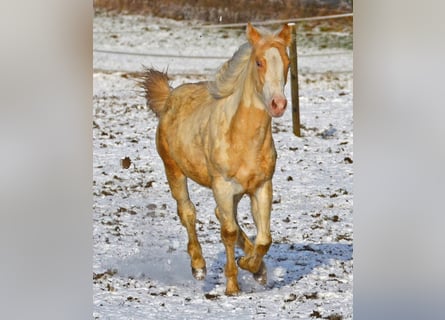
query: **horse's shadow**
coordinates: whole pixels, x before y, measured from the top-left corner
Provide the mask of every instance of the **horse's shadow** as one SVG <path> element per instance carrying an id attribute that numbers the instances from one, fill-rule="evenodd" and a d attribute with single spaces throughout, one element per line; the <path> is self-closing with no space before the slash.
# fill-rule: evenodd
<path id="1" fill-rule="evenodd" d="M 203 283 L 194 280 L 190 271 L 190 259 L 185 251 L 175 251 L 167 253 L 162 248 L 146 247 L 141 255 L 132 256 L 122 259 L 113 259 L 104 263 L 107 268 L 117 270 L 120 276 L 157 280 L 164 284 L 169 285 L 195 286 L 204 292 L 220 291 L 225 288 L 224 268 L 226 261 L 226 255 L 223 249 L 212 259 L 208 257 L 207 275 Z M 312 273 L 315 268 L 332 263 L 332 260 L 346 261 L 351 260 L 353 251 L 352 244 L 331 243 L 319 244 L 281 244 L 273 243 L 264 259 L 268 270 L 268 281 L 266 286 L 262 286 L 255 281 L 250 273 L 239 268 L 238 278 L 242 292 L 260 292 L 282 287 L 293 284 L 305 276 Z M 237 247 L 236 252 L 237 257 L 243 256 L 243 252 Z"/>
<path id="2" fill-rule="evenodd" d="M 296 282 L 300 279 L 309 274 L 317 267 L 330 264 L 334 260 L 347 261 L 352 259 L 353 249 L 352 244 L 332 243 L 326 243 L 324 244 L 272 244 L 268 253 L 264 258 L 268 271 L 268 280 L 267 285 L 263 287 L 256 283 L 250 273 L 240 269 L 238 278 L 243 291 L 247 292 L 251 291 L 268 290 L 275 288 L 280 288 Z M 203 292 L 209 292 L 215 289 L 219 285 L 223 285 L 225 281 L 224 274 L 224 267 L 226 259 L 225 251 L 221 251 L 212 263 L 208 269 L 207 276 L 203 288 Z M 237 249 L 236 253 L 237 257 L 243 255 L 242 251 Z"/>

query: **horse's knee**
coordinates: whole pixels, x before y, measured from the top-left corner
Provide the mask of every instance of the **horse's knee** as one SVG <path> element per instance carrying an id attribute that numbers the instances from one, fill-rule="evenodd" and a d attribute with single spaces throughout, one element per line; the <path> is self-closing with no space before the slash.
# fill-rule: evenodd
<path id="1" fill-rule="evenodd" d="M 256 254 L 262 257 L 263 256 L 267 253 L 271 245 L 272 241 L 271 235 L 270 234 L 256 243 L 255 248 Z"/>
<path id="2" fill-rule="evenodd" d="M 259 257 L 263 257 L 268 251 L 270 247 L 271 243 L 263 245 L 257 245 L 255 249 L 256 253 Z"/>
<path id="3" fill-rule="evenodd" d="M 224 242 L 233 243 L 234 243 L 237 241 L 238 237 L 238 227 L 236 224 L 232 225 L 228 224 L 223 224 L 221 227 L 221 237 Z"/>

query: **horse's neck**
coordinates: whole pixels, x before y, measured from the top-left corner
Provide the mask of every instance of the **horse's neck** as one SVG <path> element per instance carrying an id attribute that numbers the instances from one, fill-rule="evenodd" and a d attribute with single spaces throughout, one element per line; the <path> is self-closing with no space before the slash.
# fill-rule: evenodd
<path id="1" fill-rule="evenodd" d="M 258 104 L 263 104 L 255 94 L 248 96 L 244 93 L 242 98 L 239 102 L 239 104 L 235 113 L 231 120 L 229 134 L 232 138 L 232 141 L 237 141 L 240 143 L 249 144 L 252 149 L 261 149 L 265 143 L 269 143 L 272 137 L 271 132 L 271 118 L 264 108 L 258 107 Z"/>
<path id="2" fill-rule="evenodd" d="M 223 104 L 225 118 L 229 120 L 228 134 L 232 137 L 231 141 L 236 141 L 239 143 L 249 143 L 253 148 L 256 144 L 259 148 L 267 140 L 271 140 L 271 118 L 265 109 L 264 103 L 257 93 L 249 75 L 252 72 L 250 64 L 240 80 L 240 85 L 230 96 L 225 98 Z"/>

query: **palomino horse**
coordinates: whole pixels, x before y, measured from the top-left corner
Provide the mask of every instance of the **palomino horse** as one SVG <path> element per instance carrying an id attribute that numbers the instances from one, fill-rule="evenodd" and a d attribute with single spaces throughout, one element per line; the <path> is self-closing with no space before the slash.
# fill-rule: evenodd
<path id="1" fill-rule="evenodd" d="M 215 81 L 184 84 L 174 89 L 169 87 L 167 74 L 153 69 L 146 69 L 142 82 L 148 105 L 159 118 L 156 140 L 158 152 L 163 161 L 172 196 L 176 200 L 179 217 L 188 234 L 188 252 L 191 258 L 192 275 L 201 281 L 206 276 L 206 265 L 195 229 L 196 213 L 188 194 L 187 177 L 212 190 L 217 204 L 215 213 L 221 225 L 221 236 L 226 252 L 225 275 L 227 279 L 225 294 L 232 295 L 240 292 L 237 277 L 238 271 L 235 259 L 235 244 L 239 245 L 246 254 L 237 261 L 240 267 L 253 273 L 255 279 L 262 284 L 267 283 L 267 271 L 263 259 L 271 244 L 270 219 L 272 196 L 272 177 L 275 169 L 276 155 L 271 129 L 271 117 L 281 117 L 286 109 L 287 101 L 283 92 L 287 77 L 289 60 L 286 49 L 291 40 L 290 29 L 286 24 L 275 34 L 254 28 L 249 22 L 246 33 L 248 42 L 241 46 L 229 61 L 225 62 L 217 72 Z M 237 206 L 244 193 L 250 197 L 252 214 L 257 230 L 257 234 L 254 244 L 240 227 L 237 220 Z"/>

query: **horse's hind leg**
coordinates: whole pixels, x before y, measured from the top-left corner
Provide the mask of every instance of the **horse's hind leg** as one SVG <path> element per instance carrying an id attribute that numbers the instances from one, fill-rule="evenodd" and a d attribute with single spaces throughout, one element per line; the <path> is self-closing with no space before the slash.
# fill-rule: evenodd
<path id="1" fill-rule="evenodd" d="M 237 225 L 238 229 L 237 245 L 247 254 L 245 255 L 249 255 L 253 252 L 254 246 L 249 238 L 242 229 L 239 224 L 237 220 L 237 208 L 240 201 L 243 195 L 244 194 L 240 194 L 233 197 L 234 201 L 233 209 L 234 213 L 235 221 Z M 215 212 L 217 217 L 219 216 L 219 211 L 218 207 L 217 207 Z"/>
<path id="2" fill-rule="evenodd" d="M 245 250 L 246 256 L 240 258 L 238 261 L 240 267 L 253 273 L 254 277 L 260 284 L 267 284 L 267 270 L 263 258 L 267 252 L 271 244 L 270 223 L 270 216 L 272 197 L 272 185 L 271 181 L 267 181 L 263 186 L 258 189 L 255 193 L 250 196 L 253 216 L 258 231 L 253 250 Z"/>
<path id="3" fill-rule="evenodd" d="M 198 240 L 195 226 L 196 218 L 196 211 L 194 206 L 189 197 L 187 185 L 187 178 L 178 167 L 174 163 L 167 166 L 167 162 L 165 166 L 167 177 L 173 198 L 177 201 L 177 209 L 182 225 L 186 228 L 188 235 L 188 250 L 191 260 L 192 275 L 197 279 L 201 280 L 205 278 L 206 274 L 206 264 L 202 254 L 202 250 Z"/>
<path id="4" fill-rule="evenodd" d="M 237 220 L 237 207 L 242 197 L 242 194 L 241 194 L 234 197 L 234 206 L 235 220 L 237 224 L 238 228 L 238 235 L 237 242 L 238 246 L 242 249 L 247 256 L 249 256 L 253 253 L 254 247 L 253 243 L 252 242 L 240 226 Z"/>

